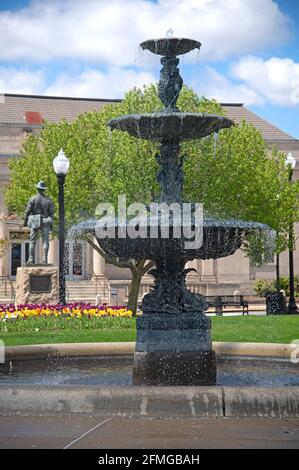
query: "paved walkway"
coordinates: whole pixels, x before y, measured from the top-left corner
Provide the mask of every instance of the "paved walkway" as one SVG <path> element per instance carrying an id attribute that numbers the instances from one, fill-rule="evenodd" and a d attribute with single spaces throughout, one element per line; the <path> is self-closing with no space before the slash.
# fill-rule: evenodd
<path id="1" fill-rule="evenodd" d="M 91 416 L 0 416 L 0 449 L 30 448 L 101 449 L 201 449 L 226 448 L 266 449 L 286 448 L 285 449 L 299 448 L 299 419 L 257 419 L 253 418 L 241 419 L 231 419 L 227 418 L 215 419 L 171 419 L 137 418 L 110 416 L 103 418 Z"/>

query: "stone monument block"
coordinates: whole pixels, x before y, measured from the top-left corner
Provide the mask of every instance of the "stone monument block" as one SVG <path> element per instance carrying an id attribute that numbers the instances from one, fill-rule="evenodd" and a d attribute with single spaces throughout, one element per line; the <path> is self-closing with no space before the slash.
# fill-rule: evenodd
<path id="1" fill-rule="evenodd" d="M 58 268 L 50 265 L 29 265 L 20 267 L 17 270 L 16 285 L 16 304 L 57 304 L 59 297 L 59 283 Z"/>

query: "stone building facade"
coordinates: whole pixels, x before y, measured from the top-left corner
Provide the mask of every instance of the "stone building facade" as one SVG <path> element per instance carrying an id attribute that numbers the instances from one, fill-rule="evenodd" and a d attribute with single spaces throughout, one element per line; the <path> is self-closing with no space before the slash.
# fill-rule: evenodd
<path id="1" fill-rule="evenodd" d="M 21 144 L 29 133 L 37 134 L 40 130 L 43 120 L 54 122 L 63 118 L 72 122 L 80 113 L 99 110 L 108 103 L 118 102 L 119 100 L 84 99 L 10 94 L 3 94 L 0 101 L 0 238 L 8 240 L 8 248 L 5 255 L 0 260 L 0 302 L 7 302 L 14 299 L 14 284 L 17 268 L 26 262 L 28 255 L 28 232 L 23 227 L 23 222 L 15 217 L 7 218 L 7 211 L 3 199 L 3 190 L 9 179 L 8 162 L 18 155 Z M 97 294 L 98 300 L 121 305 L 127 298 L 130 281 L 130 271 L 107 264 L 104 259 L 84 242 L 66 240 L 67 258 L 67 295 L 69 300 L 79 300 L 94 301 Z M 195 292 L 200 292 L 206 295 L 212 295 L 216 293 L 238 293 L 251 294 L 255 280 L 261 278 L 273 278 L 275 273 L 275 262 L 257 268 L 250 265 L 248 258 L 247 259 L 240 250 L 232 256 L 217 260 L 196 260 L 189 263 L 189 267 L 193 267 L 198 271 L 188 275 L 189 288 Z M 260 131 L 268 144 L 274 145 L 287 154 L 290 150 L 294 157 L 299 161 L 299 141 L 252 113 L 241 104 L 222 104 L 227 116 L 237 123 L 243 120 L 251 123 Z M 58 241 L 54 240 L 50 243 L 49 262 L 58 265 Z M 149 291 L 152 281 L 150 276 L 145 276 L 142 281 L 140 298 Z M 280 260 L 282 275 L 288 275 L 288 253 L 283 253 Z M 295 272 L 299 275 L 299 256 L 298 249 L 295 253 Z M 41 247 L 37 244 L 37 260 L 41 259 Z M 295 172 L 295 177 L 299 176 L 299 168 Z"/>

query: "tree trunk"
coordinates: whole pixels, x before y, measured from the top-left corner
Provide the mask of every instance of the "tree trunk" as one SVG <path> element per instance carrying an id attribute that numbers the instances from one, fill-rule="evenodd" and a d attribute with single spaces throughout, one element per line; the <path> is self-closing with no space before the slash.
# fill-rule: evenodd
<path id="1" fill-rule="evenodd" d="M 143 269 L 133 269 L 135 270 L 131 270 L 132 274 L 132 279 L 130 287 L 129 295 L 128 300 L 128 304 L 127 308 L 132 311 L 133 316 L 136 316 L 138 305 L 138 296 L 141 279 L 143 275 Z"/>
<path id="2" fill-rule="evenodd" d="M 134 317 L 137 313 L 138 301 L 138 294 L 141 280 L 142 276 L 146 274 L 147 271 L 153 267 L 155 261 L 139 260 L 136 262 L 133 260 L 129 260 L 129 259 L 125 261 L 107 254 L 103 251 L 99 245 L 95 243 L 91 237 L 87 236 L 85 238 L 92 248 L 96 250 L 106 261 L 118 267 L 124 268 L 128 268 L 131 270 L 132 276 L 131 286 L 130 287 L 128 301 L 128 309 L 132 311 Z"/>

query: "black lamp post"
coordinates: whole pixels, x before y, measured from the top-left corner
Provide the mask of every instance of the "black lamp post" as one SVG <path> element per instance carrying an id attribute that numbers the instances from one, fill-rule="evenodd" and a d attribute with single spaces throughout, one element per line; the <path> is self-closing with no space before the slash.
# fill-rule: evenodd
<path id="1" fill-rule="evenodd" d="M 64 199 L 64 188 L 65 178 L 67 173 L 69 169 L 69 161 L 62 149 L 61 149 L 56 157 L 54 158 L 53 163 L 54 170 L 56 174 L 59 187 L 59 303 L 65 306 L 66 300 L 65 272 L 65 222 Z"/>
<path id="2" fill-rule="evenodd" d="M 288 309 L 288 314 L 297 314 L 299 313 L 295 298 L 294 274 L 294 258 L 293 254 L 294 236 L 294 230 L 293 223 L 290 223 L 289 230 L 289 287 L 290 293 Z M 296 161 L 291 152 L 290 151 L 286 159 L 285 164 L 289 171 L 289 183 L 293 182 L 292 181 L 293 173 L 296 166 Z"/>

